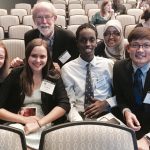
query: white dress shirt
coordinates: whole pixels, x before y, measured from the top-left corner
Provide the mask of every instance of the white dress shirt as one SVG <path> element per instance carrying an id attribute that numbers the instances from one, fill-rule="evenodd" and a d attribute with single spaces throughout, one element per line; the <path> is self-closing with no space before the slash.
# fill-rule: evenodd
<path id="1" fill-rule="evenodd" d="M 70 100 L 71 105 L 71 109 L 68 116 L 70 121 L 81 121 L 82 119 L 78 112 L 84 112 L 84 107 L 85 89 L 86 75 L 87 71 L 86 66 L 88 62 L 84 61 L 80 56 L 78 58 L 67 63 L 63 66 L 61 70 L 61 74 L 68 96 Z M 97 57 L 95 56 L 91 62 L 91 75 L 93 86 L 94 94 L 94 98 L 103 101 L 101 100 L 106 100 L 109 104 L 112 107 L 116 106 L 116 100 L 115 95 L 113 98 L 112 95 L 112 81 L 113 67 L 114 63 L 112 60 L 105 58 L 101 57 Z"/>

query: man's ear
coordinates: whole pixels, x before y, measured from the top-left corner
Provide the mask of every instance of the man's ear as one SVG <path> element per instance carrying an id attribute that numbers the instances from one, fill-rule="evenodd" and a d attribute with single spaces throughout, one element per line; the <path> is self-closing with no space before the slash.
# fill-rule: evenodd
<path id="1" fill-rule="evenodd" d="M 130 47 L 128 43 L 126 46 L 126 49 L 129 54 L 130 52 Z"/>
<path id="2" fill-rule="evenodd" d="M 54 16 L 54 20 L 56 21 L 57 20 L 57 16 Z"/>

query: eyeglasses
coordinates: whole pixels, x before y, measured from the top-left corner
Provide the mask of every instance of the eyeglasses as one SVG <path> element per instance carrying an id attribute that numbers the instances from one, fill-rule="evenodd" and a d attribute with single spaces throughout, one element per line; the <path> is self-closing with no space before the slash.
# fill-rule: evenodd
<path id="1" fill-rule="evenodd" d="M 102 35 L 107 36 L 111 36 L 112 34 L 113 38 L 115 36 L 120 36 L 120 33 L 116 31 L 112 32 L 106 32 L 108 31 L 104 32 L 104 34 Z"/>
<path id="2" fill-rule="evenodd" d="M 37 20 L 41 20 L 46 19 L 46 20 L 50 20 L 55 16 L 51 16 L 48 15 L 44 16 L 37 16 L 36 18 Z"/>
<path id="3" fill-rule="evenodd" d="M 129 43 L 130 47 L 137 50 L 138 48 L 139 50 L 141 46 L 143 49 L 149 49 L 150 47 L 150 43 L 138 44 L 140 43 L 130 43 L 130 45 Z"/>

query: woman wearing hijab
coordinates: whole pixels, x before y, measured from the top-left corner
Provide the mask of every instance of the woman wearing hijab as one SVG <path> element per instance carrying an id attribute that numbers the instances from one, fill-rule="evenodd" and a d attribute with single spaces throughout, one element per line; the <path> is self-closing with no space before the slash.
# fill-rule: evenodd
<path id="1" fill-rule="evenodd" d="M 124 59 L 125 57 L 125 41 L 123 36 L 123 32 L 121 23 L 117 20 L 111 20 L 107 22 L 104 28 L 103 37 L 104 35 L 104 40 L 99 42 L 95 50 L 95 55 L 102 56 L 100 57 L 110 58 L 114 60 L 114 61 Z"/>

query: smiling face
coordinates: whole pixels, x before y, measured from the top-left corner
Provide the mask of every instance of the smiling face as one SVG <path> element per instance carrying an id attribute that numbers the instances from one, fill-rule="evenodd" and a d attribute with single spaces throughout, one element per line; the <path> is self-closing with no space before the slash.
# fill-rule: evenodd
<path id="1" fill-rule="evenodd" d="M 40 32 L 46 37 L 52 36 L 51 35 L 54 31 L 54 25 L 57 18 L 55 15 L 50 12 L 51 11 L 45 8 L 38 8 L 36 11 L 36 15 L 34 17 L 33 16 L 34 22 Z"/>
<path id="2" fill-rule="evenodd" d="M 144 39 L 140 40 L 134 40 L 131 42 L 130 43 L 128 47 L 127 48 L 128 54 L 129 52 L 130 57 L 132 60 L 132 61 L 136 66 L 141 67 L 145 65 L 150 62 L 150 40 Z"/>
<path id="3" fill-rule="evenodd" d="M 94 30 L 90 28 L 85 28 L 80 31 L 77 45 L 80 52 L 80 55 L 82 59 L 89 62 L 93 59 L 94 55 L 94 50 L 97 45 L 96 40 L 96 34 Z"/>
<path id="4" fill-rule="evenodd" d="M 114 48 L 120 44 L 121 38 L 120 32 L 115 28 L 115 27 L 112 26 L 108 27 L 104 33 L 104 38 L 105 42 L 108 47 Z"/>
<path id="5" fill-rule="evenodd" d="M 111 2 L 109 2 L 104 6 L 104 10 L 107 12 L 110 12 L 112 8 L 112 6 Z"/>
<path id="6" fill-rule="evenodd" d="M 42 70 L 46 64 L 47 62 L 47 58 L 48 60 L 47 52 L 46 48 L 43 46 L 37 46 L 35 47 L 34 47 L 28 59 L 28 63 L 30 67 L 34 74 L 35 73 L 41 73 L 42 71 Z"/>
<path id="7" fill-rule="evenodd" d="M 0 68 L 2 68 L 4 64 L 5 60 L 5 51 L 3 47 L 0 47 Z"/>

